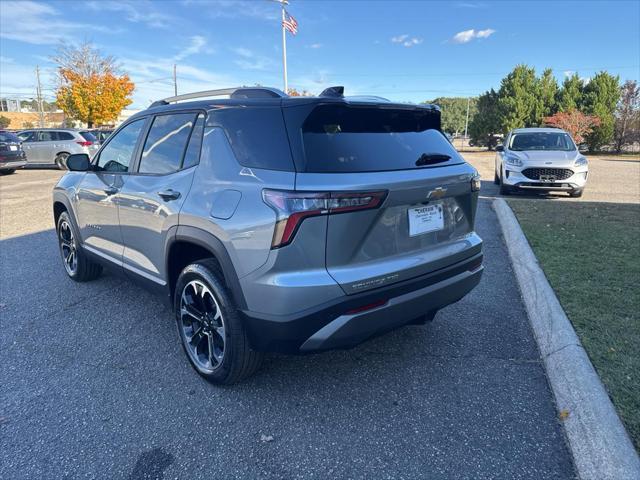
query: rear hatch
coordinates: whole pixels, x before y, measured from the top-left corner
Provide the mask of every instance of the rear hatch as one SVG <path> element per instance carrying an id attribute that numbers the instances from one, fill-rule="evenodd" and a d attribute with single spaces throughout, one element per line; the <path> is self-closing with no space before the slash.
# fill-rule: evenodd
<path id="1" fill-rule="evenodd" d="M 285 113 L 297 168 L 296 192 L 331 192 L 331 198 L 356 194 L 382 197 L 381 202 L 371 202 L 370 207 L 335 209 L 327 217 L 326 269 L 348 295 L 416 277 L 458 262 L 480 251 L 480 240 L 472 231 L 478 192 L 472 192 L 471 183 L 475 170 L 465 162 L 440 131 L 440 111 L 434 108 L 412 106 L 335 103 L 315 105 L 306 115 Z"/>
<path id="2" fill-rule="evenodd" d="M 22 152 L 21 142 L 19 138 L 14 134 L 10 132 L 0 132 L 0 157 L 19 157 L 23 155 Z"/>

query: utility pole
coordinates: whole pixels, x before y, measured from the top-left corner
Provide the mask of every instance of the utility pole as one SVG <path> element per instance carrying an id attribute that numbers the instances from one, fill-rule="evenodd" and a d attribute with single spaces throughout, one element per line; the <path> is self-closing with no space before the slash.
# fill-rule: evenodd
<path id="1" fill-rule="evenodd" d="M 177 96 L 177 79 L 176 68 L 176 64 L 174 64 L 173 67 L 173 75 L 174 91 L 174 95 Z"/>
<path id="2" fill-rule="evenodd" d="M 37 99 L 39 119 L 39 127 L 44 129 L 44 115 L 43 106 L 42 91 L 40 79 L 40 75 L 39 66 L 36 66 L 37 91 Z"/>

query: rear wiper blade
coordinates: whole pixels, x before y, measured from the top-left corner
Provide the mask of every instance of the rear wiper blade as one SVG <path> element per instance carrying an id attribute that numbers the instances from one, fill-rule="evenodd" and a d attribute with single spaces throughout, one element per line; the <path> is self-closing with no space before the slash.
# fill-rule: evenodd
<path id="1" fill-rule="evenodd" d="M 415 163 L 416 166 L 432 165 L 434 164 L 446 162 L 450 160 L 451 156 L 444 154 L 437 154 L 433 153 L 429 154 L 424 152 L 418 159 Z"/>

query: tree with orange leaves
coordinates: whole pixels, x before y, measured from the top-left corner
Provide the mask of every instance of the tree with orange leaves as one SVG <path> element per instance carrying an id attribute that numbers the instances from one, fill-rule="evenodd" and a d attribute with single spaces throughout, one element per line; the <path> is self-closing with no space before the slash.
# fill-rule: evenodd
<path id="1" fill-rule="evenodd" d="M 593 128 L 600 125 L 600 119 L 596 116 L 587 115 L 575 109 L 570 109 L 569 111 L 563 112 L 559 112 L 554 115 L 543 119 L 546 125 L 562 129 L 568 132 L 577 144 L 581 144 L 585 141 L 585 137 L 593 131 Z"/>
<path id="2" fill-rule="evenodd" d="M 127 75 L 120 72 L 112 56 L 103 56 L 89 43 L 84 43 L 77 47 L 62 44 L 57 55 L 52 58 L 58 66 L 58 87 L 56 93 L 56 103 L 69 117 L 85 122 L 91 127 L 116 120 L 122 109 L 132 103 L 131 96 L 135 87 Z"/>

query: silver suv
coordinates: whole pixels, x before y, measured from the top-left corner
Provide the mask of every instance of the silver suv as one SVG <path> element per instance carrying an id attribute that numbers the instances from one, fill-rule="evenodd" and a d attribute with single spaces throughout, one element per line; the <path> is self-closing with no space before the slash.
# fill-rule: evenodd
<path id="1" fill-rule="evenodd" d="M 246 377 L 258 367 L 263 351 L 306 353 L 354 346 L 366 339 L 399 326 L 431 320 L 439 309 L 462 298 L 479 283 L 482 272 L 482 242 L 473 229 L 480 181 L 474 168 L 465 162 L 440 131 L 440 111 L 436 106 L 395 104 L 377 97 L 344 97 L 342 87 L 332 87 L 317 97 L 289 97 L 274 88 L 240 88 L 189 94 L 155 102 L 150 108 L 133 116 L 109 137 L 91 162 L 87 155 L 71 155 L 68 160 L 69 171 L 53 190 L 53 208 L 63 265 L 71 279 L 84 282 L 100 275 L 103 264 L 162 293 L 174 308 L 178 334 L 191 365 L 213 383 L 231 383 Z M 206 96 L 229 96 L 212 100 L 177 103 Z"/>
<path id="2" fill-rule="evenodd" d="M 54 165 L 61 169 L 66 169 L 66 158 L 71 154 L 84 153 L 92 157 L 97 151 L 99 147 L 97 138 L 89 130 L 67 129 L 33 129 L 21 131 L 17 135 L 22 142 L 22 145 L 27 157 L 27 164 Z"/>
<path id="3" fill-rule="evenodd" d="M 581 197 L 585 188 L 588 176 L 588 161 L 580 152 L 572 138 L 566 131 L 555 128 L 522 128 L 513 130 L 507 135 L 504 144 L 496 147 L 494 183 L 500 186 L 500 194 L 507 195 L 521 190 L 530 192 L 537 191 L 545 192 L 564 191 L 572 197 Z"/>

